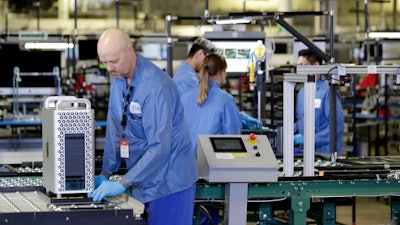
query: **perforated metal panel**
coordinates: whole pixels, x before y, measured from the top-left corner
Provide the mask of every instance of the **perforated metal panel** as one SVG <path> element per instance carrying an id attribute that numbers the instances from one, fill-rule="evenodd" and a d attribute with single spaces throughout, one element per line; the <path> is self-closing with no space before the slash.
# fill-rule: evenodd
<path id="1" fill-rule="evenodd" d="M 89 100 L 83 99 L 78 99 L 74 97 L 64 97 L 52 98 L 46 102 L 43 111 L 43 184 L 45 188 L 56 194 L 73 193 L 88 193 L 93 191 L 94 169 L 94 147 L 93 126 L 94 123 Z M 56 104 L 51 104 L 52 100 Z"/>

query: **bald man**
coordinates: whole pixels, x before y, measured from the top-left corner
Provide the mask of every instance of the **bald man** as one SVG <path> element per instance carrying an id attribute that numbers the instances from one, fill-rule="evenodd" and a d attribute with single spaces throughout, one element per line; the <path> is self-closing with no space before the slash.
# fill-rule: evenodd
<path id="1" fill-rule="evenodd" d="M 176 85 L 168 75 L 151 62 L 135 52 L 128 35 L 118 29 L 107 29 L 101 36 L 98 42 L 97 50 L 100 61 L 105 64 L 107 70 L 112 76 L 108 109 L 106 136 L 103 159 L 102 173 L 96 177 L 95 184 L 96 188 L 92 195 L 94 201 L 100 201 L 106 196 L 114 196 L 124 192 L 126 188 L 130 188 L 133 197 L 144 203 L 147 216 L 147 224 L 152 225 L 185 225 L 192 224 L 195 193 L 195 184 L 197 180 L 197 172 L 195 156 L 190 139 L 188 128 L 183 116 L 183 110 Z M 123 160 L 125 160 L 128 171 L 120 181 L 109 181 L 109 177 L 118 170 Z"/>

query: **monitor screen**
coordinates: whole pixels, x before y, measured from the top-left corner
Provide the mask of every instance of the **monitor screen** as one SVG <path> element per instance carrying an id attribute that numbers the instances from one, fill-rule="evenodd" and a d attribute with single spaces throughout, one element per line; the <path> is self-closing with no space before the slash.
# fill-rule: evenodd
<path id="1" fill-rule="evenodd" d="M 20 50 L 19 45 L 17 44 L 1 44 L 0 53 L 1 68 L 0 72 L 2 81 L 0 83 L 0 95 L 13 95 L 13 87 L 14 67 L 19 67 L 20 73 L 49 73 L 53 72 L 54 67 L 60 68 L 61 64 L 61 51 L 32 51 Z M 57 77 L 53 76 L 44 76 L 37 74 L 38 75 L 26 76 L 21 76 L 21 79 L 19 83 L 19 94 L 25 94 L 34 95 L 47 94 L 41 92 L 49 92 L 48 94 L 55 94 L 55 90 L 57 82 Z"/>
<path id="2" fill-rule="evenodd" d="M 141 54 L 145 57 L 152 60 L 165 60 L 167 57 L 167 43 L 140 43 L 140 45 L 139 49 L 141 49 Z"/>
<path id="3" fill-rule="evenodd" d="M 224 138 L 222 137 L 210 137 L 210 140 L 212 144 L 214 151 L 214 152 L 221 153 L 243 153 L 247 152 L 244 145 L 242 138 L 238 137 L 239 138 L 231 137 Z"/>
<path id="4" fill-rule="evenodd" d="M 229 40 L 212 40 L 213 43 L 220 49 L 220 53 L 226 58 L 227 64 L 227 70 L 225 70 L 229 73 L 238 73 L 243 74 L 247 73 L 248 69 L 248 65 L 252 54 L 257 45 L 257 40 L 242 40 L 233 39 Z"/>
<path id="5" fill-rule="evenodd" d="M 98 40 L 96 39 L 88 39 L 84 40 L 78 40 L 77 47 L 78 49 L 78 53 L 77 58 L 79 58 L 81 60 L 95 60 L 98 58 L 97 51 L 97 44 Z"/>

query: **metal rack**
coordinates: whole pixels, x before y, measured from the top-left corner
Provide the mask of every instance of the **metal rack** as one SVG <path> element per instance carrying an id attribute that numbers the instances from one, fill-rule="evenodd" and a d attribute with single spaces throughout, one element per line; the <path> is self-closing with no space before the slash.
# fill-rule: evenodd
<path id="1" fill-rule="evenodd" d="M 305 158 L 312 159 L 314 152 L 314 146 L 309 144 L 314 142 L 314 103 L 314 95 L 315 87 L 312 87 L 313 81 L 310 76 L 314 76 L 316 74 L 332 74 L 332 79 L 336 82 L 344 82 L 345 76 L 347 74 L 354 75 L 359 74 L 376 73 L 391 74 L 397 76 L 400 72 L 400 68 L 397 66 L 379 66 L 373 65 L 363 66 L 359 66 L 340 64 L 329 64 L 331 65 L 311 66 L 297 66 L 296 71 L 297 74 L 285 74 L 284 89 L 284 109 L 292 109 L 294 104 L 292 96 L 293 96 L 293 85 L 297 82 L 303 82 L 306 84 L 305 89 L 305 103 L 308 106 L 304 108 L 309 110 L 305 112 L 305 125 L 310 126 L 305 128 L 305 149 L 310 149 L 310 151 L 306 151 Z M 293 140 L 293 111 L 289 110 L 284 111 L 284 132 L 286 140 Z M 293 153 L 293 147 L 291 143 L 284 141 L 284 155 L 286 155 L 288 165 L 286 167 L 290 176 L 292 169 Z M 313 170 L 306 165 L 304 170 Z M 353 130 L 355 130 L 355 123 L 353 123 Z M 352 112 L 355 119 L 355 111 Z M 331 132 L 331 135 L 335 135 L 335 132 Z M 308 84 L 311 87 L 307 87 Z"/>
<path id="2" fill-rule="evenodd" d="M 54 76 L 56 81 L 54 88 L 50 88 L 52 89 L 48 93 L 44 93 L 42 94 L 57 95 L 57 96 L 61 95 L 61 87 L 60 70 L 58 67 L 54 67 L 52 72 L 20 72 L 20 71 L 19 67 L 14 67 L 13 86 L 13 112 L 16 117 L 19 118 L 21 117 L 19 110 L 20 98 L 20 90 L 19 83 L 20 83 L 22 79 L 20 78 L 23 76 Z M 28 91 L 30 93 L 26 93 L 24 94 L 33 95 L 39 95 L 43 93 L 34 91 L 38 88 L 33 88 Z M 26 104 L 23 104 L 23 116 L 26 116 Z"/>

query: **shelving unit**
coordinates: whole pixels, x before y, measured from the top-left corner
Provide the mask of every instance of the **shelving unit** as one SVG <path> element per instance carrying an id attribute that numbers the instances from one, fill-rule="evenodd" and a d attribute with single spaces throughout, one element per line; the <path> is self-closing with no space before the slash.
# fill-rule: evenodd
<path id="1" fill-rule="evenodd" d="M 255 110 L 253 103 L 254 103 L 254 93 L 249 90 L 248 76 L 245 75 L 241 76 L 229 76 L 228 74 L 227 80 L 223 88 L 223 89 L 231 94 L 234 98 L 237 104 L 239 111 L 243 112 L 251 116 L 255 115 L 254 114 L 254 110 Z"/>

